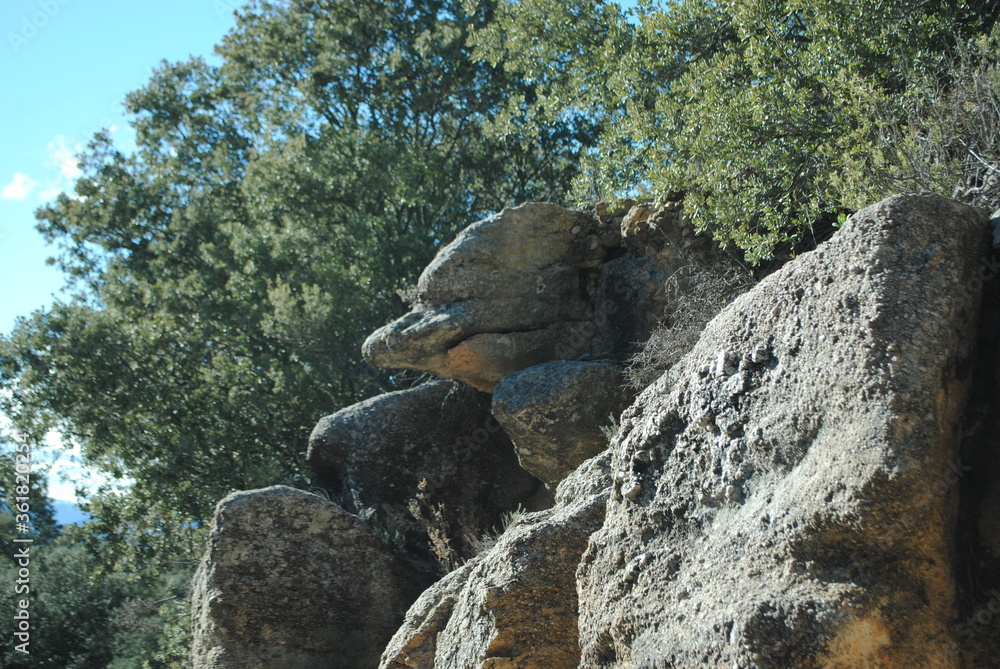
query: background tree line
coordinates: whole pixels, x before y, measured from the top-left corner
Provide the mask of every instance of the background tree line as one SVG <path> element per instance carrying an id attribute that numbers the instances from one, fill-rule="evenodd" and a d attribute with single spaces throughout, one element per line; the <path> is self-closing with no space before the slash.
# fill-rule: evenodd
<path id="1" fill-rule="evenodd" d="M 65 610 L 91 611 L 79 637 L 42 636 L 51 667 L 183 666 L 186 649 L 185 591 L 215 502 L 231 491 L 282 483 L 308 487 L 303 455 L 310 430 L 320 416 L 409 380 L 370 369 L 359 358 L 365 335 L 405 308 L 399 294 L 458 229 L 504 206 L 535 198 L 576 205 L 597 198 L 682 199 L 696 226 L 741 249 L 752 263 L 782 258 L 818 240 L 851 211 L 896 191 L 935 190 L 987 206 L 1000 203 L 1000 123 L 994 2 L 879 0 L 643 0 L 632 13 L 599 0 L 325 0 L 251 1 L 218 47 L 220 66 L 199 59 L 163 65 L 125 101 L 139 148 L 126 156 L 103 130 L 87 146 L 74 192 L 37 211 L 38 228 L 54 246 L 71 287 L 61 301 L 21 320 L 0 342 L 2 408 L 22 437 L 36 444 L 52 428 L 81 445 L 89 464 L 133 482 L 123 494 L 107 488 L 87 497 L 90 524 L 46 535 L 39 592 L 52 622 Z M 6 646 L 0 656 L 5 667 L 27 666 Z"/>

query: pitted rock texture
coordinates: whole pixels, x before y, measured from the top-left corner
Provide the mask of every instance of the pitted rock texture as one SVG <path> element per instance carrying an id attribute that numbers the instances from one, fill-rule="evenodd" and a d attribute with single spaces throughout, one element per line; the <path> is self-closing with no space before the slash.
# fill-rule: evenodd
<path id="1" fill-rule="evenodd" d="M 590 319 L 590 305 L 581 288 L 581 273 L 599 266 L 607 251 L 602 247 L 598 219 L 584 212 L 568 210 L 551 204 L 535 203 L 505 210 L 465 229 L 423 272 L 417 284 L 417 303 L 409 314 L 373 333 L 364 344 L 363 353 L 368 362 L 384 368 L 418 369 L 462 381 L 478 389 L 490 391 L 499 379 L 516 370 L 555 358 L 559 344 Z"/>
<path id="2" fill-rule="evenodd" d="M 614 424 L 633 398 L 627 390 L 622 369 L 616 365 L 603 362 L 554 361 L 525 369 L 502 378 L 494 390 L 492 407 L 494 415 L 513 441 L 521 466 L 544 482 L 552 490 L 583 462 L 607 449 L 608 439 L 604 431 Z"/>
<path id="3" fill-rule="evenodd" d="M 589 535 L 600 527 L 610 487 L 607 452 L 583 464 L 558 487 L 555 507 L 515 520 L 492 549 L 453 572 L 426 591 L 411 608 L 402 627 L 392 639 L 382 657 L 380 669 L 401 669 L 415 667 L 422 669 L 571 669 L 579 666 L 580 652 L 577 631 L 577 600 L 575 572 Z"/>
<path id="4" fill-rule="evenodd" d="M 468 535 L 475 536 L 499 526 L 504 512 L 523 506 L 536 509 L 552 503 L 540 482 L 519 466 L 511 441 L 490 413 L 490 396 L 453 381 L 436 380 L 405 390 L 384 394 L 346 408 L 319 421 L 310 438 L 308 460 L 319 481 L 342 506 L 377 527 L 405 553 L 430 565 L 434 560 L 471 557 L 473 550 L 465 545 Z"/>
<path id="5" fill-rule="evenodd" d="M 410 570 L 391 555 L 377 535 L 354 516 L 319 496 L 282 486 L 232 494 L 218 504 L 213 522 L 208 550 L 194 578 L 192 611 L 194 638 L 192 656 L 194 669 L 325 669 L 334 666 L 346 669 L 366 669 L 377 665 L 380 652 L 399 625 L 405 611 L 419 593 Z"/>
<path id="6" fill-rule="evenodd" d="M 957 492 L 951 474 L 970 366 L 979 297 L 971 280 L 988 243 L 985 213 L 936 196 L 894 197 L 855 214 L 833 239 L 770 276 L 713 319 L 692 352 L 644 392 L 623 417 L 621 434 L 612 445 L 613 492 L 604 527 L 592 536 L 579 571 L 581 667 L 956 667 L 960 659 L 951 623 L 956 616 L 952 558 Z"/>

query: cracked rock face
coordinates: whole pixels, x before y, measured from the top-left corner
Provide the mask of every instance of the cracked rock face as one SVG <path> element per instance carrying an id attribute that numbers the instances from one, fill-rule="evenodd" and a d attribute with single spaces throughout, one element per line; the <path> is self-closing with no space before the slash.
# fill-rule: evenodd
<path id="1" fill-rule="evenodd" d="M 579 570 L 581 667 L 956 667 L 960 660 L 950 623 L 956 615 L 951 559 L 957 492 L 952 466 L 968 377 L 979 297 L 971 280 L 987 244 L 987 218 L 981 211 L 935 196 L 900 196 L 858 212 L 833 239 L 770 276 L 713 319 L 692 352 L 644 392 L 623 417 L 621 433 L 612 445 L 613 490 L 604 527 L 592 536 Z"/>
<path id="2" fill-rule="evenodd" d="M 584 353 L 590 340 L 578 334 L 588 328 L 592 309 L 581 285 L 581 273 L 599 266 L 607 252 L 602 245 L 600 221 L 585 212 L 568 210 L 551 204 L 535 203 L 509 209 L 468 227 L 437 255 L 418 280 L 416 304 L 411 312 L 373 333 L 362 346 L 365 359 L 378 367 L 422 370 L 462 381 L 478 389 L 490 392 L 499 379 L 514 371 L 551 359 L 574 358 Z"/>
<path id="3" fill-rule="evenodd" d="M 402 620 L 403 613 L 419 592 L 409 568 L 392 556 L 372 529 L 336 505 L 316 495 L 282 486 L 232 494 L 219 503 L 213 521 L 208 550 L 194 578 L 192 604 L 193 634 L 192 665 L 204 669 L 323 669 L 333 666 L 348 668 L 375 667 L 382 649 Z"/>
<path id="4" fill-rule="evenodd" d="M 432 586 L 415 602 L 382 656 L 381 669 L 447 669 L 574 669 L 580 662 L 577 621 L 576 569 L 589 535 L 600 527 L 610 486 L 606 453 L 585 463 L 559 486 L 554 508 L 528 515 L 512 523 L 495 546 Z"/>

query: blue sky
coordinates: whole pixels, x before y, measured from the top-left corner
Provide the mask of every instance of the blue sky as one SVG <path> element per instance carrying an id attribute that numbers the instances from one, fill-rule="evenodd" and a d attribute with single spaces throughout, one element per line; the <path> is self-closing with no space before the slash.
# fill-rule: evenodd
<path id="1" fill-rule="evenodd" d="M 0 15 L 0 269 L 0 332 L 10 332 L 16 317 L 52 303 L 52 295 L 63 285 L 59 272 L 44 262 L 54 251 L 34 228 L 33 210 L 59 192 L 71 188 L 78 171 L 73 157 L 99 128 L 112 127 L 122 147 L 130 148 L 128 126 L 121 109 L 125 94 L 142 86 L 161 60 L 178 61 L 193 55 L 211 57 L 213 47 L 233 25 L 232 12 L 239 0 L 173 0 L 169 3 L 114 0 L 4 0 Z"/>
<path id="2" fill-rule="evenodd" d="M 126 93 L 141 87 L 161 60 L 178 61 L 195 54 L 211 59 L 213 47 L 234 24 L 232 13 L 240 0 L 173 0 L 169 3 L 114 0 L 4 0 L 0 15 L 0 287 L 0 332 L 9 333 L 17 317 L 49 305 L 63 284 L 60 272 L 44 263 L 54 253 L 34 227 L 33 210 L 63 190 L 70 190 L 78 172 L 74 158 L 97 129 L 114 128 L 119 145 L 129 151 L 133 146 L 122 106 Z M 64 474 L 82 484 L 95 481 L 76 465 L 77 456 L 54 446 L 46 459 L 56 462 L 50 481 L 50 496 L 72 501 L 75 482 L 62 480 Z"/>

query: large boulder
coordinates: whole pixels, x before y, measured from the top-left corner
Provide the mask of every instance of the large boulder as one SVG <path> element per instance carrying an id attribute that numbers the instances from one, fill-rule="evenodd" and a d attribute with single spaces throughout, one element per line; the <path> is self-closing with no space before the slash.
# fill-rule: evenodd
<path id="1" fill-rule="evenodd" d="M 516 519 L 492 549 L 453 572 L 426 591 L 409 610 L 404 623 L 387 646 L 380 665 L 382 669 L 430 668 L 449 669 L 574 669 L 580 662 L 577 622 L 576 568 L 590 534 L 600 527 L 610 487 L 607 453 L 587 462 L 559 486 L 554 508 Z"/>
<path id="2" fill-rule="evenodd" d="M 668 317 L 672 305 L 666 282 L 684 268 L 732 264 L 706 236 L 696 235 L 677 202 L 659 206 L 643 205 L 612 211 L 600 206 L 593 211 L 572 211 L 550 204 L 536 203 L 512 208 L 470 226 L 441 251 L 420 277 L 412 311 L 370 335 L 363 347 L 364 357 L 377 367 L 415 369 L 459 380 L 483 391 L 491 391 L 502 377 L 528 367 L 553 360 L 614 359 L 621 363 L 633 353 L 636 343 L 646 339 L 655 325 Z"/>
<path id="3" fill-rule="evenodd" d="M 502 515 L 521 506 L 537 509 L 552 503 L 540 482 L 519 466 L 511 441 L 491 414 L 489 396 L 454 381 L 434 380 L 409 389 L 381 395 L 346 408 L 318 421 L 309 442 L 308 460 L 319 481 L 340 504 L 381 530 L 403 553 L 449 569 L 475 553 L 477 538 L 501 525 Z"/>
<path id="4" fill-rule="evenodd" d="M 519 461 L 522 467 L 543 481 L 552 490 L 584 461 L 607 449 L 608 443 L 606 431 L 614 425 L 632 398 L 626 389 L 623 371 L 619 366 L 605 362 L 567 361 L 554 361 L 525 369 L 503 378 L 494 389 L 492 405 L 494 416 L 513 440 Z"/>
<path id="5" fill-rule="evenodd" d="M 854 215 L 832 240 L 767 278 L 711 321 L 694 349 L 644 393 L 623 416 L 621 435 L 611 444 L 614 488 L 603 528 L 592 536 L 579 571 L 581 667 L 958 667 L 957 643 L 950 625 L 956 615 L 952 557 L 957 493 L 953 475 L 957 436 L 969 374 L 979 296 L 971 280 L 988 242 L 985 213 L 937 196 L 893 197 Z"/>
<path id="6" fill-rule="evenodd" d="M 410 570 L 389 552 L 374 531 L 338 506 L 314 494 L 282 486 L 231 494 L 218 504 L 212 525 L 209 546 L 193 581 L 193 669 L 325 669 L 334 666 L 346 669 L 363 669 L 377 666 L 380 652 L 400 624 L 403 614 L 419 593 Z"/>
<path id="7" fill-rule="evenodd" d="M 416 303 L 410 313 L 373 333 L 363 345 L 366 360 L 379 367 L 417 369 L 460 380 L 487 392 L 506 374 L 556 357 L 558 345 L 590 318 L 590 305 L 581 285 L 581 272 L 598 267 L 606 253 L 601 243 L 598 220 L 585 212 L 569 210 L 550 204 L 536 203 L 503 210 L 497 215 L 471 225 L 439 253 L 422 274 L 417 285 Z"/>

